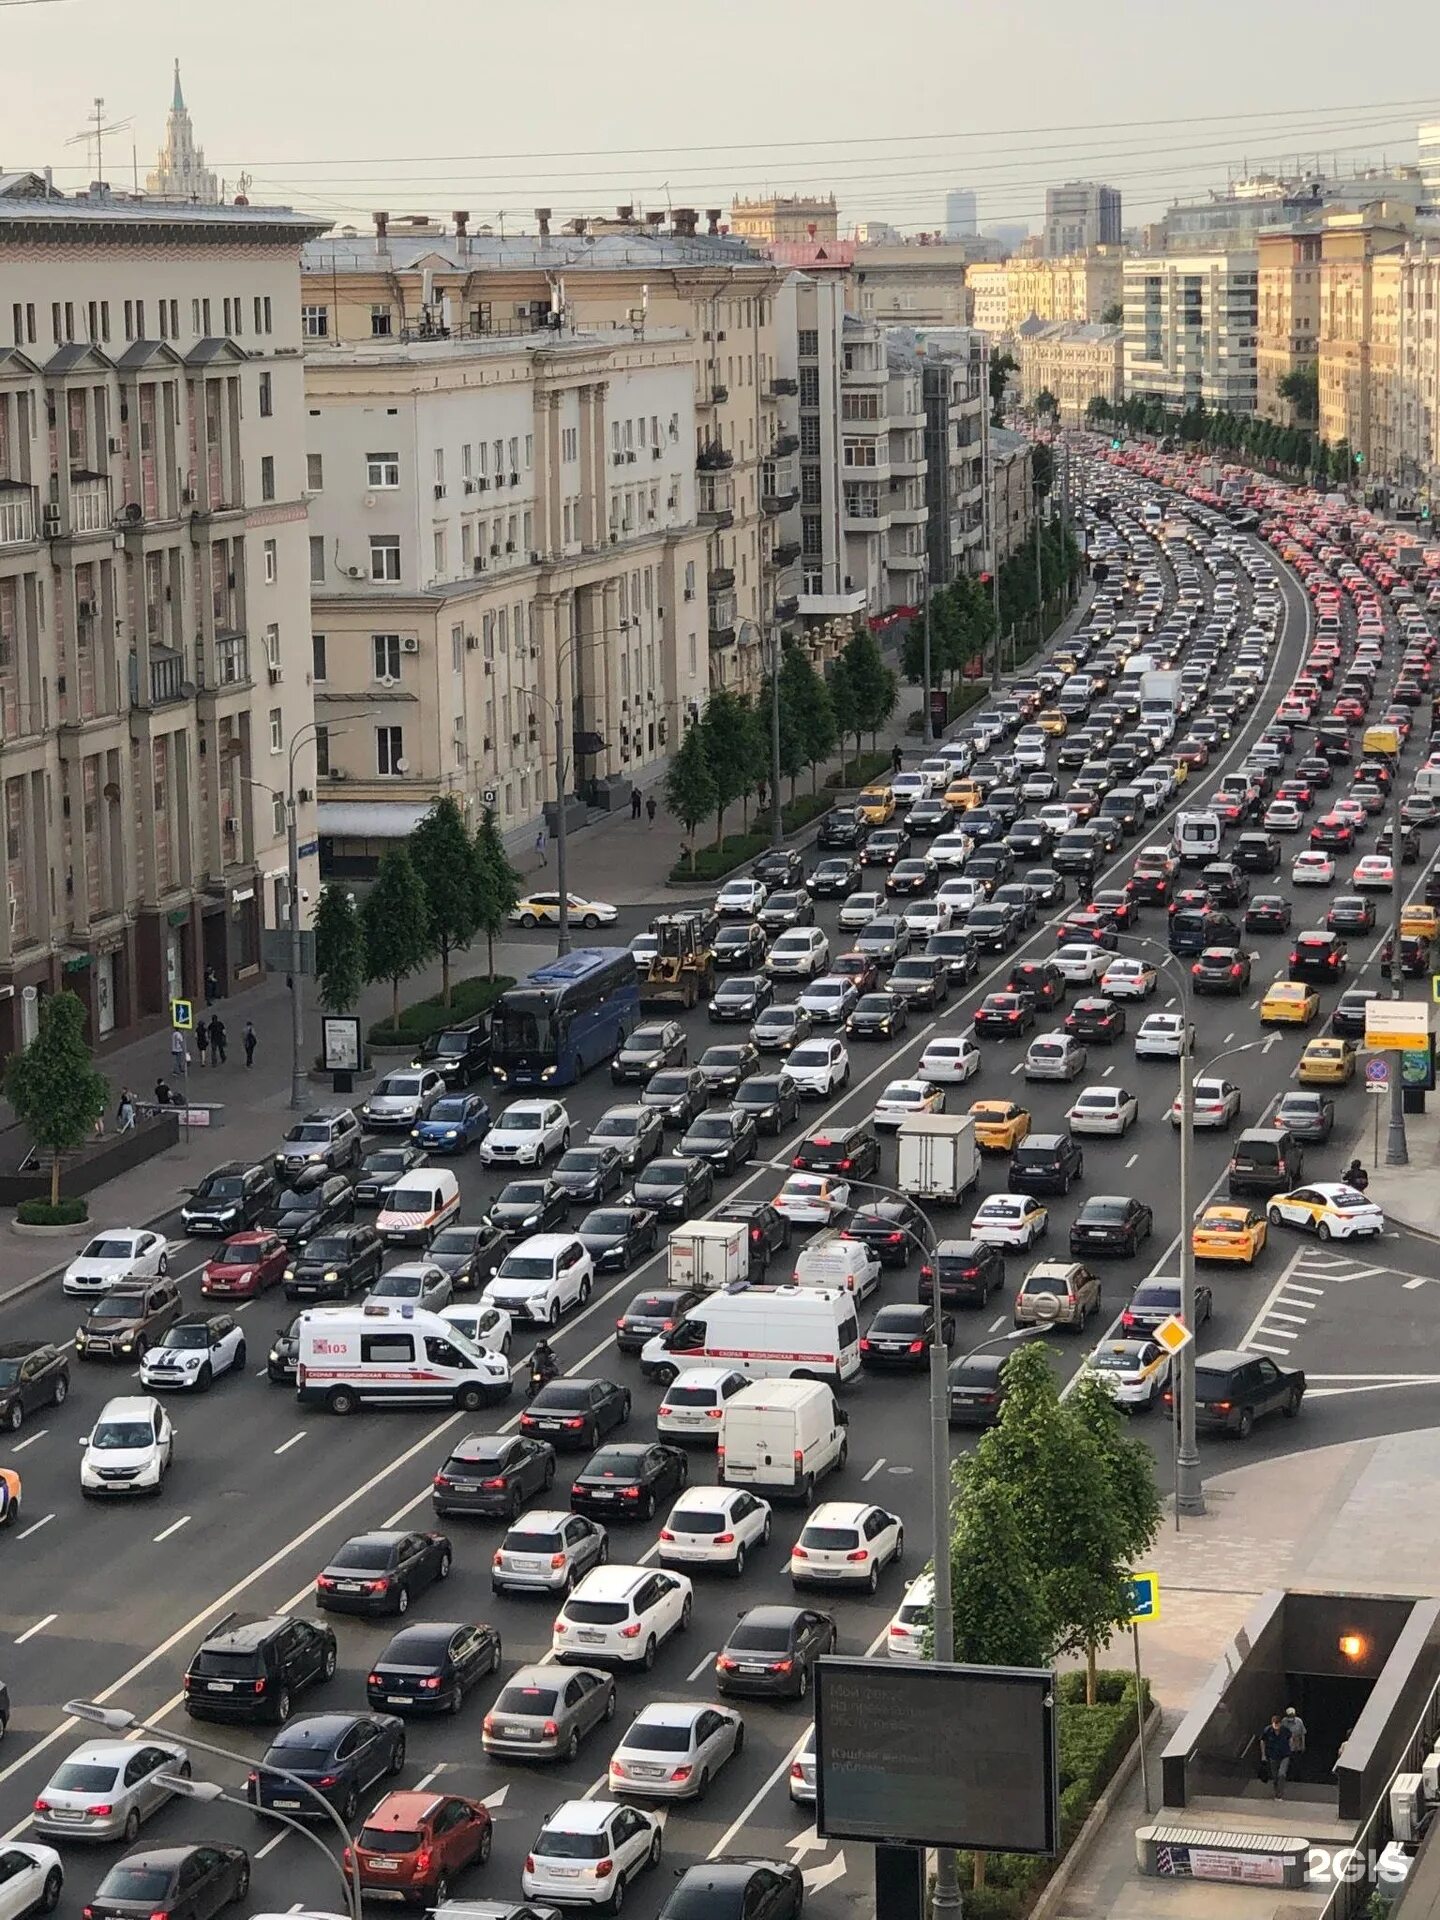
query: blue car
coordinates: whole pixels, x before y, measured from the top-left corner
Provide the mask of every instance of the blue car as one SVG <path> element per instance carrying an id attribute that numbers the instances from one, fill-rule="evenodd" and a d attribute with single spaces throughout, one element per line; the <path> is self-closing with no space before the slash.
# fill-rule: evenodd
<path id="1" fill-rule="evenodd" d="M 429 1114 L 412 1129 L 411 1137 L 414 1142 L 431 1154 L 464 1152 L 483 1137 L 491 1125 L 491 1112 L 484 1098 L 476 1093 L 443 1096 L 436 1101 Z"/>

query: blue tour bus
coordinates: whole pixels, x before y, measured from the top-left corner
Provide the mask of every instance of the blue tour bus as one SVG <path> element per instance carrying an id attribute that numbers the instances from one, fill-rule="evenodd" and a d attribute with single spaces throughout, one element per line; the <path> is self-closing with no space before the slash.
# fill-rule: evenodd
<path id="1" fill-rule="evenodd" d="M 610 1058 L 640 1022 L 639 982 L 632 952 L 623 948 L 582 948 L 541 966 L 497 1000 L 491 1017 L 491 1072 L 503 1087 L 553 1087 L 574 1083 L 586 1070 Z"/>

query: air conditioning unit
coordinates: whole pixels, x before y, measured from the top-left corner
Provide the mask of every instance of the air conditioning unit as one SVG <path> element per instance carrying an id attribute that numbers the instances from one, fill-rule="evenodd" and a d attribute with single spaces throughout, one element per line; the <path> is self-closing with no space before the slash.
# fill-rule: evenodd
<path id="1" fill-rule="evenodd" d="M 362 569 L 358 566 L 353 565 L 344 568 L 343 570 L 347 578 L 354 580 L 362 578 Z"/>
<path id="2" fill-rule="evenodd" d="M 283 668 L 272 664 L 268 669 L 268 682 L 272 687 L 281 684 L 283 680 Z"/>
<path id="3" fill-rule="evenodd" d="M 477 650 L 479 642 L 477 636 L 473 634 L 467 634 L 465 637 L 465 648 L 468 653 Z"/>
<path id="4" fill-rule="evenodd" d="M 465 494 L 472 495 L 476 490 L 476 481 L 472 478 L 468 477 L 463 480 L 463 490 Z"/>
<path id="5" fill-rule="evenodd" d="M 77 617 L 84 619 L 93 618 L 95 611 L 95 605 L 91 600 L 82 599 L 77 602 Z"/>
<path id="6" fill-rule="evenodd" d="M 494 670 L 492 661 L 487 659 L 483 664 L 483 671 L 485 676 L 492 676 Z"/>
<path id="7" fill-rule="evenodd" d="M 111 454 L 119 454 L 122 449 L 122 444 L 119 436 L 110 436 L 108 440 L 108 449 Z"/>
<path id="8" fill-rule="evenodd" d="M 487 476 L 478 476 L 474 482 L 475 490 L 480 491 L 488 490 L 489 486 L 489 481 Z"/>
<path id="9" fill-rule="evenodd" d="M 505 553 L 514 553 L 516 549 L 516 543 L 512 540 L 505 541 Z"/>
<path id="10" fill-rule="evenodd" d="M 516 472 L 511 472 L 509 478 L 511 487 L 517 487 L 520 483 L 520 475 Z"/>
<path id="11" fill-rule="evenodd" d="M 541 564 L 542 556 L 538 550 L 531 550 L 530 555 L 530 564 L 535 565 Z"/>
<path id="12" fill-rule="evenodd" d="M 420 647 L 418 636 L 403 636 L 401 640 L 401 653 L 411 655 L 418 654 Z"/>
<path id="13" fill-rule="evenodd" d="M 1426 1798 L 1422 1774 L 1417 1773 L 1398 1773 L 1392 1781 L 1389 1796 L 1390 1823 L 1394 1838 L 1403 1844 L 1418 1842 L 1425 1819 Z"/>
<path id="14" fill-rule="evenodd" d="M 446 497 L 446 488 L 444 484 L 436 482 L 434 486 L 434 499 L 440 500 Z"/>
<path id="15" fill-rule="evenodd" d="M 239 833 L 239 820 L 234 816 L 227 816 L 222 823 L 222 830 L 226 837 L 233 838 Z"/>
<path id="16" fill-rule="evenodd" d="M 683 599 L 688 602 L 693 602 L 696 596 L 696 589 L 687 587 L 683 591 Z"/>
<path id="17" fill-rule="evenodd" d="M 659 460 L 662 456 L 663 448 L 657 444 L 652 449 L 652 459 Z"/>
<path id="18" fill-rule="evenodd" d="M 42 512 L 42 532 L 47 537 L 55 537 L 59 535 L 61 517 L 58 505 L 45 505 Z"/>
<path id="19" fill-rule="evenodd" d="M 194 505 L 196 498 L 196 493 L 194 489 L 190 487 L 182 488 L 181 497 L 182 504 L 189 505 Z"/>
<path id="20" fill-rule="evenodd" d="M 1440 1800 L 1440 1747 L 1435 1747 L 1422 1763 L 1421 1776 L 1428 1804 Z"/>
<path id="21" fill-rule="evenodd" d="M 475 555 L 473 562 L 473 571 L 477 574 L 484 573 L 487 569 L 487 559 L 482 555 Z"/>

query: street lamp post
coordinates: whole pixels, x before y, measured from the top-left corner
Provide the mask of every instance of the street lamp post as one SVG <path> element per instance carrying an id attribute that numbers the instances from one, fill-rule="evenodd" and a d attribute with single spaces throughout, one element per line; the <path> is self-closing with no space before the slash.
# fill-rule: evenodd
<path id="1" fill-rule="evenodd" d="M 928 547 L 924 557 L 922 575 L 923 609 L 922 697 L 923 743 L 927 748 L 933 745 L 935 736 L 931 712 L 930 693 L 932 674 L 932 624 L 930 560 Z"/>
<path id="2" fill-rule="evenodd" d="M 770 727 L 770 786 L 771 844 L 778 849 L 783 839 L 783 822 L 780 786 L 781 778 L 781 732 L 780 673 L 783 654 L 783 645 L 778 626 L 772 625 L 770 632 L 770 678 L 771 704 Z"/>
<path id="3" fill-rule="evenodd" d="M 350 1875 L 342 1859 L 338 1860 L 317 1834 L 291 1815 L 272 1808 L 262 1806 L 225 1791 L 218 1784 L 175 1774 L 156 1775 L 156 1784 L 178 1797 L 207 1804 L 222 1803 L 270 1818 L 297 1834 L 318 1849 L 327 1863 L 335 1867 L 340 1876 L 349 1920 L 361 1920 Z"/>
<path id="4" fill-rule="evenodd" d="M 1403 997 L 1402 944 L 1402 926 L 1404 899 L 1401 851 L 1401 824 L 1398 810 L 1391 815 L 1390 843 L 1392 866 L 1391 952 L 1388 972 L 1391 998 L 1396 1001 Z M 1405 1117 L 1403 1076 L 1400 1071 L 1401 1061 L 1399 1055 L 1392 1055 L 1389 1091 L 1389 1111 L 1385 1162 L 1388 1167 L 1408 1165 L 1408 1147 Z"/>

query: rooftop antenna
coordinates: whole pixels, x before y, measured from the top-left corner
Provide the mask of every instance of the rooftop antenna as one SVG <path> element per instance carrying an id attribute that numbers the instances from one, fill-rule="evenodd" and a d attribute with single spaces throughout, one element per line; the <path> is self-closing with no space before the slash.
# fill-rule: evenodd
<path id="1" fill-rule="evenodd" d="M 95 162 L 93 178 L 97 181 L 103 181 L 103 139 L 107 135 L 129 129 L 133 123 L 131 118 L 106 124 L 105 119 L 105 103 L 103 97 L 95 96 L 90 119 L 92 123 L 64 143 L 68 146 L 84 143 L 88 147 L 93 140 Z"/>

